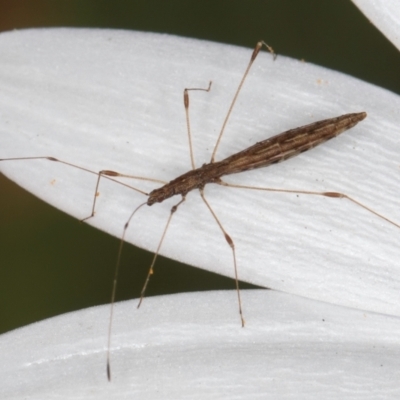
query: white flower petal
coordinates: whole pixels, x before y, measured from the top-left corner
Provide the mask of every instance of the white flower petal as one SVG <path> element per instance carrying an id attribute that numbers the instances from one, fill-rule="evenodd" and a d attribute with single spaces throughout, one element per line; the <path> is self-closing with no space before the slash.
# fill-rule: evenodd
<path id="1" fill-rule="evenodd" d="M 208 162 L 223 119 L 251 53 L 248 49 L 162 35 L 109 30 L 50 29 L 2 33 L 0 37 L 0 49 L 3 60 L 0 66 L 0 157 L 52 156 L 95 171 L 106 169 L 169 181 L 190 168 L 182 95 L 184 87 L 207 87 L 209 80 L 214 80 L 211 93 L 191 92 L 192 127 L 196 165 Z M 275 61 L 264 51 L 256 61 L 233 112 L 217 155 L 220 159 L 277 133 L 322 119 L 350 112 L 367 111 L 368 118 L 339 138 L 279 165 L 226 178 L 231 182 L 288 189 L 344 192 L 400 224 L 398 190 L 400 184 L 399 163 L 400 99 L 396 95 L 342 74 L 281 56 Z M 264 286 L 336 304 L 400 316 L 399 229 L 345 200 L 241 190 L 209 185 L 205 193 L 223 225 L 235 241 L 240 278 Z M 218 227 L 197 193 L 191 193 L 174 217 L 161 251 L 165 256 L 233 277 L 232 254 Z M 38 196 L 77 218 L 90 214 L 96 176 L 70 167 L 49 161 L 0 162 L 1 171 Z M 100 185 L 96 216 L 89 223 L 119 237 L 129 214 L 147 197 L 105 179 Z M 171 207 L 179 199 L 172 199 L 161 204 L 143 208 L 131 223 L 126 240 L 153 251 L 156 247 Z M 150 190 L 155 186 L 133 180 L 132 185 Z"/>
<path id="2" fill-rule="evenodd" d="M 399 2 L 396 0 L 353 0 L 353 2 L 367 17 L 400 51 L 400 13 Z"/>
<path id="3" fill-rule="evenodd" d="M 25 399 L 64 398 L 129 399 L 133 398 L 160 399 L 232 399 L 253 398 L 340 399 L 374 399 L 399 398 L 398 372 L 400 324 L 397 318 L 335 306 L 273 291 L 243 291 L 247 313 L 247 326 L 243 329 L 231 316 L 236 310 L 234 290 L 158 297 L 149 299 L 141 310 L 136 310 L 134 302 L 117 303 L 115 313 L 115 323 L 112 344 L 112 382 L 108 382 L 106 376 L 106 336 L 109 307 L 105 306 L 87 309 L 47 320 L 3 335 L 0 339 L 2 385 L 0 389 L 1 398 Z"/>

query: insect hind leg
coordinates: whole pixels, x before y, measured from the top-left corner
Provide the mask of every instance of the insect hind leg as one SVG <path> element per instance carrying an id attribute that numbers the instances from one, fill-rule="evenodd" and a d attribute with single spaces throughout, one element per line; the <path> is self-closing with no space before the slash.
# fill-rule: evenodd
<path id="1" fill-rule="evenodd" d="M 228 183 L 222 180 L 218 180 L 216 183 L 223 186 L 228 187 L 234 188 L 256 190 L 269 192 L 288 193 L 308 195 L 324 197 L 340 199 L 345 199 L 358 207 L 363 209 L 379 218 L 396 227 L 400 229 L 400 223 L 398 223 L 389 218 L 354 198 L 344 193 L 332 191 L 313 191 L 290 189 L 283 189 L 273 188 L 242 185 Z"/>

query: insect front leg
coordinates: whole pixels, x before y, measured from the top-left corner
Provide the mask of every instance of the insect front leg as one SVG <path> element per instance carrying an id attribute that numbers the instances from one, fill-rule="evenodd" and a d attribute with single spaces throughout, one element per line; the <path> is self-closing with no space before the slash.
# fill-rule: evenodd
<path id="1" fill-rule="evenodd" d="M 125 178 L 141 180 L 163 184 L 167 183 L 165 181 L 149 178 L 132 175 L 124 174 L 115 171 L 109 170 L 102 170 L 97 173 L 97 178 L 93 201 L 92 206 L 91 214 L 88 216 L 80 220 L 80 222 L 83 222 L 93 217 L 94 218 L 97 199 L 99 193 L 98 188 L 99 190 L 100 181 L 102 177 L 111 180 L 145 195 L 148 196 L 148 193 L 137 188 L 114 179 L 112 179 L 117 177 L 121 178 Z"/>
<path id="2" fill-rule="evenodd" d="M 139 308 L 144 298 L 146 289 L 148 285 L 151 276 L 154 272 L 154 267 L 155 263 L 160 251 L 162 244 L 164 240 L 171 221 L 174 214 L 177 210 L 180 205 L 186 200 L 186 196 L 182 194 L 182 199 L 176 204 L 171 208 L 169 216 L 160 240 L 155 253 L 154 254 L 153 259 L 151 264 L 144 284 L 140 295 L 140 299 L 137 308 Z"/>

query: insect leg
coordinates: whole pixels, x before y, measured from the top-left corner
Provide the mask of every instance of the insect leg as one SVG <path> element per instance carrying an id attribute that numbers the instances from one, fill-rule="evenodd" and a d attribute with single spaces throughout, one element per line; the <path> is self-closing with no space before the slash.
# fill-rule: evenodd
<path id="1" fill-rule="evenodd" d="M 251 68 L 254 62 L 262 47 L 264 45 L 272 55 L 274 60 L 276 59 L 276 55 L 272 47 L 267 44 L 263 41 L 259 41 L 256 45 L 254 49 L 250 60 L 245 71 L 236 91 L 227 113 L 214 148 L 211 159 L 211 163 L 215 162 L 215 156 L 224 132 L 226 126 L 232 111 L 237 100 L 239 94 Z"/>
<path id="2" fill-rule="evenodd" d="M 165 184 L 166 182 L 160 180 L 149 178 L 142 177 L 131 175 L 119 173 L 115 171 L 109 170 L 102 170 L 97 173 L 97 179 L 92 206 L 91 214 L 88 216 L 80 220 L 81 223 L 95 216 L 95 210 L 98 194 L 98 190 L 100 183 L 101 178 L 107 178 L 116 182 L 124 186 L 126 186 L 138 192 L 148 196 L 148 193 L 136 188 L 118 181 L 111 178 L 114 177 L 118 177 L 141 180 L 149 181 L 157 183 Z"/>
<path id="3" fill-rule="evenodd" d="M 195 169 L 194 157 L 193 152 L 192 139 L 190 126 L 189 107 L 189 96 L 188 92 L 191 91 L 204 91 L 209 92 L 211 88 L 212 82 L 211 80 L 207 89 L 201 88 L 185 88 L 184 91 L 184 102 L 186 121 L 187 129 L 189 144 L 190 155 L 191 159 L 191 163 L 192 169 Z"/>
<path id="4" fill-rule="evenodd" d="M 351 202 L 357 206 L 362 208 L 372 214 L 399 228 L 400 228 L 400 224 L 395 222 L 382 214 L 381 214 L 359 201 L 344 193 L 336 192 L 328 192 L 306 191 L 301 190 L 281 189 L 271 188 L 241 185 L 231 184 L 220 180 L 216 183 L 227 187 L 256 190 L 274 192 L 300 194 L 320 196 L 333 198 L 346 199 Z"/>
<path id="5" fill-rule="evenodd" d="M 215 213 L 206 199 L 204 195 L 204 188 L 200 189 L 199 188 L 201 197 L 214 218 L 222 232 L 226 240 L 232 251 L 234 266 L 235 279 L 237 295 L 238 299 L 239 313 L 241 321 L 242 327 L 246 326 L 245 325 L 245 321 L 243 317 L 241 297 L 240 292 L 238 274 L 236 256 L 235 247 L 234 242 L 227 232 L 226 232 L 218 218 Z"/>
<path id="6" fill-rule="evenodd" d="M 160 240 L 156 251 L 154 254 L 153 259 L 151 264 L 144 284 L 140 295 L 140 299 L 137 308 L 139 308 L 142 302 L 145 295 L 145 292 L 151 276 L 154 272 L 154 267 L 155 263 L 160 251 L 162 244 L 164 240 L 169 226 L 171 221 L 174 214 L 177 210 L 180 205 L 186 200 L 186 196 L 182 196 L 182 199 L 175 205 L 171 208 L 170 214 L 166 224 L 162 235 Z"/>
<path id="7" fill-rule="evenodd" d="M 114 171 L 108 170 L 104 170 L 97 172 L 81 166 L 49 156 L 38 156 L 36 157 L 22 157 L 6 158 L 0 159 L 0 162 L 5 161 L 15 161 L 42 160 L 46 160 L 59 163 L 97 176 L 96 186 L 95 187 L 94 196 L 91 213 L 90 215 L 80 220 L 82 222 L 83 222 L 93 217 L 95 214 L 96 201 L 98 196 L 98 190 L 100 183 L 100 179 L 105 178 L 114 182 L 118 184 L 129 188 L 145 195 L 148 195 L 148 193 L 135 187 L 119 181 L 112 178 L 119 177 L 140 180 L 153 182 L 161 184 L 165 184 L 166 182 L 160 180 L 132 175 L 122 174 Z"/>

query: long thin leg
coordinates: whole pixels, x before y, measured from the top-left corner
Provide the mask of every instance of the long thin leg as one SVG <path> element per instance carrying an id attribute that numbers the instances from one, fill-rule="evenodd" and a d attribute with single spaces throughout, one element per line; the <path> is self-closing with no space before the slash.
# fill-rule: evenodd
<path id="1" fill-rule="evenodd" d="M 364 209 L 374 215 L 399 228 L 400 228 L 400 224 L 395 222 L 381 214 L 375 211 L 361 202 L 344 193 L 336 192 L 327 192 L 307 191 L 301 190 L 281 189 L 261 187 L 242 185 L 231 184 L 220 180 L 219 182 L 215 182 L 223 186 L 234 188 L 247 189 L 274 192 L 287 193 L 300 194 L 321 196 L 333 198 L 347 199 L 354 204 Z"/>
<path id="2" fill-rule="evenodd" d="M 238 274 L 236 257 L 235 246 L 233 240 L 225 230 L 222 225 L 215 213 L 206 199 L 204 195 L 204 189 L 200 189 L 200 193 L 201 197 L 211 213 L 217 223 L 223 234 L 226 240 L 232 251 L 233 257 L 234 268 L 236 288 L 238 300 L 239 313 L 241 321 L 242 327 L 246 326 L 245 325 L 245 321 L 243 315 L 242 308 L 242 304 L 240 292 Z"/>
<path id="3" fill-rule="evenodd" d="M 144 298 L 146 289 L 148 285 L 151 276 L 154 272 L 154 267 L 155 263 L 160 251 L 163 242 L 165 238 L 166 234 L 174 213 L 175 213 L 180 205 L 185 201 L 186 197 L 182 195 L 182 199 L 175 205 L 171 208 L 170 214 L 164 229 L 162 236 L 160 240 L 156 251 L 154 254 L 153 259 L 151 264 L 144 284 L 140 295 L 140 299 L 137 308 L 139 308 Z"/>
<path id="4" fill-rule="evenodd" d="M 148 193 L 135 187 L 119 181 L 112 178 L 119 177 L 140 180 L 144 181 L 148 181 L 161 184 L 165 184 L 166 182 L 161 180 L 150 178 L 137 176 L 133 175 L 123 174 L 113 171 L 109 170 L 103 170 L 99 172 L 93 171 L 75 164 L 70 163 L 53 157 L 45 156 L 39 156 L 37 157 L 29 157 L 7 158 L 0 159 L 0 161 L 10 161 L 33 160 L 46 160 L 63 164 L 67 166 L 72 167 L 97 176 L 97 179 L 94 194 L 91 213 L 89 216 L 82 219 L 79 221 L 83 222 L 89 219 L 95 215 L 95 210 L 96 202 L 98 195 L 98 190 L 100 183 L 100 179 L 103 178 L 110 180 L 118 184 L 126 187 L 135 191 L 143 194 L 148 196 Z"/>
<path id="5" fill-rule="evenodd" d="M 191 162 L 192 169 L 195 169 L 194 155 L 193 152 L 192 140 L 190 124 L 189 109 L 189 96 L 188 92 L 191 91 L 204 91 L 209 92 L 211 88 L 212 82 L 211 80 L 207 89 L 201 88 L 185 88 L 184 91 L 184 103 L 186 119 L 187 130 L 189 143 L 189 148 L 190 152 Z"/>
<path id="6" fill-rule="evenodd" d="M 108 333 L 107 356 L 107 364 L 106 368 L 108 381 L 111 381 L 111 341 L 112 327 L 114 308 L 117 284 L 122 252 L 123 244 L 125 240 L 125 236 L 131 220 L 138 210 L 148 203 L 141 203 L 132 213 L 124 226 L 123 233 L 121 237 L 117 259 L 117 261 L 113 283 L 111 301 Z M 177 210 L 180 204 L 182 204 L 185 200 L 185 196 L 182 196 L 182 199 L 175 205 L 171 209 L 170 214 L 165 227 L 152 261 L 145 282 L 141 291 L 140 299 L 137 308 L 139 308 L 144 298 L 146 289 L 148 285 L 150 278 L 154 271 L 154 266 L 164 240 L 173 215 Z"/>
<path id="7" fill-rule="evenodd" d="M 109 170 L 102 170 L 97 173 L 97 179 L 92 206 L 91 214 L 79 221 L 83 222 L 93 217 L 94 217 L 98 194 L 99 184 L 100 186 L 100 181 L 102 177 L 110 179 L 112 177 L 120 177 L 140 180 L 149 181 L 162 184 L 164 184 L 167 182 L 159 180 L 132 175 L 125 174 L 119 173 L 115 171 Z M 143 194 L 148 196 L 148 193 L 133 187 L 130 186 L 130 185 L 122 184 L 129 187 Z M 112 180 L 116 182 L 120 182 L 113 179 L 110 180 Z"/>
<path id="8" fill-rule="evenodd" d="M 276 59 L 276 55 L 272 47 L 267 44 L 263 41 L 259 41 L 254 49 L 248 65 L 238 87 L 231 103 L 224 121 L 216 143 L 211 159 L 211 163 L 215 162 L 215 158 L 217 150 L 224 132 L 226 126 L 234 106 L 237 100 L 239 94 L 252 65 L 253 64 L 263 45 L 264 45 L 273 56 L 274 61 Z"/>
<path id="9" fill-rule="evenodd" d="M 133 217 L 140 208 L 148 203 L 141 203 L 132 213 L 124 226 L 123 233 L 120 240 L 116 266 L 113 283 L 111 301 L 108 333 L 107 356 L 107 376 L 109 381 L 111 381 L 111 338 L 113 317 L 115 300 L 118 277 L 121 262 L 122 250 L 127 230 Z M 171 208 L 170 214 L 165 227 L 152 261 L 143 287 L 141 293 L 139 302 L 137 308 L 139 308 L 143 300 L 147 286 L 149 282 L 150 278 L 154 271 L 154 266 L 164 240 L 173 215 L 177 210 L 180 204 L 182 204 L 185 200 L 184 195 L 179 202 Z"/>

